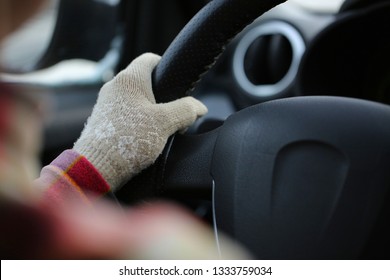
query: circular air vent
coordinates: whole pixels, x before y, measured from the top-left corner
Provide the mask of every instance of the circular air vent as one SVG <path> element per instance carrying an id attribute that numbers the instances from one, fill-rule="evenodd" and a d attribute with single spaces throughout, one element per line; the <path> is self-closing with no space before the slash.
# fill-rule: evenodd
<path id="1" fill-rule="evenodd" d="M 292 26 L 285 22 L 277 21 L 263 23 L 252 29 L 242 37 L 235 50 L 233 61 L 233 69 L 236 80 L 240 87 L 248 94 L 254 97 L 269 99 L 281 95 L 291 84 L 294 80 L 298 71 L 300 60 L 305 50 L 305 45 L 304 40 L 299 32 Z"/>

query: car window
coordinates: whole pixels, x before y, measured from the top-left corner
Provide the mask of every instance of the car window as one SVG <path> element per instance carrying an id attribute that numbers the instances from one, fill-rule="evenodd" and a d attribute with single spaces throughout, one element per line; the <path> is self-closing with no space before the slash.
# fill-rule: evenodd
<path id="1" fill-rule="evenodd" d="M 47 2 L 40 12 L 24 24 L 19 30 L 8 37 L 0 44 L 0 60 L 2 65 L 3 71 L 12 72 L 26 72 L 42 55 L 51 40 L 57 17 L 58 4 L 60 0 L 48 0 Z M 27 48 L 24 46 L 30 46 Z"/>
<path id="2" fill-rule="evenodd" d="M 82 1 L 72 0 L 49 0 L 44 8 L 18 31 L 4 41 L 0 47 L 2 73 L 1 78 L 7 82 L 24 83 L 45 86 L 60 86 L 94 84 L 99 84 L 112 78 L 119 58 L 120 46 L 120 28 L 118 12 L 120 0 L 86 0 Z"/>

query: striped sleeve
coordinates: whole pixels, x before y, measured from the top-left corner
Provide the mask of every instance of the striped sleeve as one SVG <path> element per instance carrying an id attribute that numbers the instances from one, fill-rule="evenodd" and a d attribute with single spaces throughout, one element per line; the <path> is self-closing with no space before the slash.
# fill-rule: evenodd
<path id="1" fill-rule="evenodd" d="M 107 193 L 110 189 L 109 185 L 93 165 L 84 157 L 73 150 L 66 150 L 49 165 L 42 169 L 40 178 L 36 182 L 40 187 L 45 189 L 44 196 L 44 200 L 56 203 L 60 203 L 66 201 L 82 201 L 87 204 L 91 203 L 91 197 L 98 197 Z"/>

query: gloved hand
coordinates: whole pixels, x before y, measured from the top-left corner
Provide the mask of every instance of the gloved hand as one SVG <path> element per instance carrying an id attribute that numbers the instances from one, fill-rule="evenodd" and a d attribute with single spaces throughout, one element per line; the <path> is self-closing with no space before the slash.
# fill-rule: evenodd
<path id="1" fill-rule="evenodd" d="M 109 184 L 114 191 L 142 170 L 152 164 L 161 153 L 170 135 L 189 126 L 199 117 L 207 113 L 207 108 L 199 101 L 191 97 L 187 97 L 163 104 L 157 104 L 152 92 L 151 73 L 160 60 L 159 56 L 149 53 L 141 56 L 134 60 L 126 69 L 121 72 L 111 81 L 104 85 L 99 94 L 97 102 L 89 119 L 80 137 L 74 145 L 74 150 L 87 158 L 97 169 Z"/>

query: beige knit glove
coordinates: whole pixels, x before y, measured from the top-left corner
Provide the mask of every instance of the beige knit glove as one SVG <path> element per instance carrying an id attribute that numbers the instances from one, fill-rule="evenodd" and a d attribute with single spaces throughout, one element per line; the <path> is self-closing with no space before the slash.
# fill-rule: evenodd
<path id="1" fill-rule="evenodd" d="M 114 191 L 142 170 L 152 164 L 161 153 L 170 135 L 189 126 L 199 117 L 207 113 L 207 108 L 199 101 L 191 97 L 187 97 L 171 102 L 157 105 L 152 90 L 151 73 L 160 60 L 159 56 L 148 53 L 137 58 L 124 70 L 117 75 L 114 79 L 103 86 L 91 116 L 88 120 L 81 136 L 74 145 L 74 150 L 87 158 L 98 170 Z"/>

